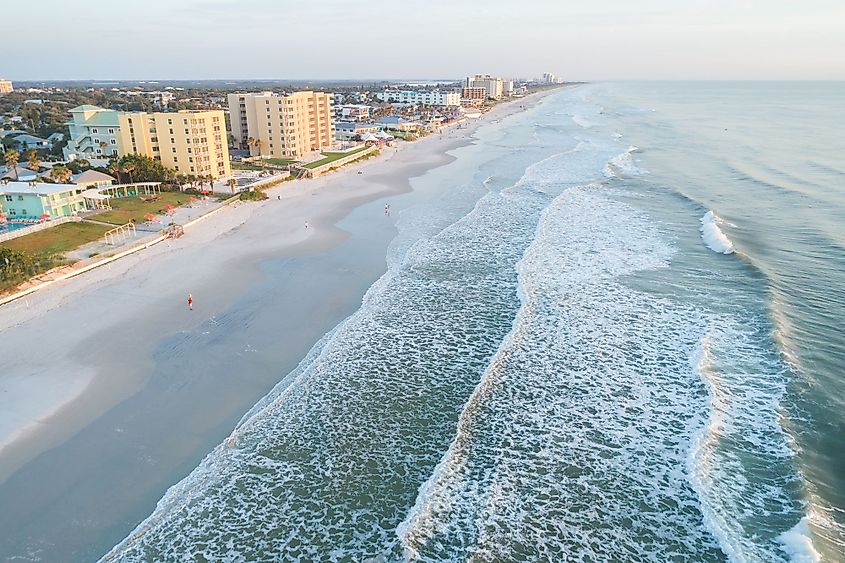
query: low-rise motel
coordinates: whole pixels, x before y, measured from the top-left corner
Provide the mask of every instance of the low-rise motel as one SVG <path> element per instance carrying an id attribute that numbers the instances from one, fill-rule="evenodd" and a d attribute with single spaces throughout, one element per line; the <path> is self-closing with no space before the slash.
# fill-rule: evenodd
<path id="1" fill-rule="evenodd" d="M 11 182 L 4 184 L 0 184 L 0 203 L 3 212 L 9 220 L 33 220 L 71 216 L 86 210 L 83 192 L 86 188 L 80 185 L 70 184 L 56 184 L 37 182 Z"/>
<path id="2" fill-rule="evenodd" d="M 67 160 L 117 157 L 132 154 L 142 155 L 159 161 L 165 166 L 186 175 L 210 176 L 214 179 L 231 175 L 224 111 L 220 110 L 204 111 L 154 112 L 121 112 L 84 104 L 71 110 L 72 121 L 68 123 L 69 140 L 63 154 Z"/>

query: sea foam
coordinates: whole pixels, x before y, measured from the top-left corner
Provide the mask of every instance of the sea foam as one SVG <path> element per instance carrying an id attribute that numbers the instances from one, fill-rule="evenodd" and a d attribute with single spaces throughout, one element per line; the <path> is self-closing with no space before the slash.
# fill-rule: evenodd
<path id="1" fill-rule="evenodd" d="M 649 172 L 635 164 L 632 154 L 640 149 L 632 144 L 626 151 L 618 155 L 610 160 L 604 170 L 604 176 L 610 178 L 622 176 L 634 176 L 646 174 Z"/>
<path id="2" fill-rule="evenodd" d="M 581 115 L 572 115 L 572 120 L 581 127 L 585 129 L 589 129 L 593 127 L 593 123 L 591 122 L 585 117 Z"/>
<path id="3" fill-rule="evenodd" d="M 701 227 L 700 226 L 701 238 L 706 246 L 715 252 L 725 254 L 732 254 L 734 250 L 733 244 L 723 231 L 719 227 L 722 221 L 711 209 L 700 219 Z"/>
<path id="4" fill-rule="evenodd" d="M 785 551 L 789 554 L 792 563 L 818 563 L 821 559 L 820 555 L 815 548 L 810 534 L 807 517 L 803 517 L 795 526 L 778 537 L 779 541 L 783 544 Z"/>

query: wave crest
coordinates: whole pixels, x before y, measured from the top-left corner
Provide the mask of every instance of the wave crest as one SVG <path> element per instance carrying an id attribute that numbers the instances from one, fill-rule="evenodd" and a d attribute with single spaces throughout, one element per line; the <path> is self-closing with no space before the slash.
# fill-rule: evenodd
<path id="1" fill-rule="evenodd" d="M 701 225 L 700 230 L 702 239 L 706 246 L 715 252 L 725 254 L 732 254 L 734 251 L 733 243 L 718 226 L 722 223 L 722 219 L 715 214 L 711 209 L 700 219 Z"/>

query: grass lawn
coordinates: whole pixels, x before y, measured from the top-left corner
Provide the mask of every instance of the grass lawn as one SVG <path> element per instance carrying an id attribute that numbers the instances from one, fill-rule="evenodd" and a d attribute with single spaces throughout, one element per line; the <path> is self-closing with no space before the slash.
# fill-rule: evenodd
<path id="1" fill-rule="evenodd" d="M 295 163 L 297 161 L 293 159 L 281 158 L 268 158 L 264 159 L 264 162 L 271 164 L 280 166 L 284 166 Z"/>
<path id="2" fill-rule="evenodd" d="M 324 158 L 316 161 L 305 164 L 303 168 L 313 169 L 335 161 L 340 159 L 360 152 L 366 149 L 366 145 L 354 150 L 346 152 L 323 152 Z"/>
<path id="3" fill-rule="evenodd" d="M 253 164 L 249 163 L 237 162 L 231 162 L 230 165 L 232 170 L 241 170 L 256 171 L 260 171 L 264 169 L 263 167 Z"/>
<path id="4" fill-rule="evenodd" d="M 189 194 L 178 192 L 161 192 L 157 201 L 153 202 L 145 202 L 137 196 L 121 198 L 111 198 L 109 202 L 113 209 L 90 217 L 91 219 L 118 225 L 127 224 L 132 218 L 137 223 L 144 223 L 146 214 L 159 214 L 164 212 L 164 206 L 169 204 L 175 207 L 188 203 Z"/>
<path id="5" fill-rule="evenodd" d="M 109 227 L 85 222 L 72 222 L 63 224 L 31 234 L 0 243 L 1 246 L 15 250 L 27 252 L 31 254 L 59 254 L 76 248 L 82 245 L 96 240 L 102 237 Z"/>

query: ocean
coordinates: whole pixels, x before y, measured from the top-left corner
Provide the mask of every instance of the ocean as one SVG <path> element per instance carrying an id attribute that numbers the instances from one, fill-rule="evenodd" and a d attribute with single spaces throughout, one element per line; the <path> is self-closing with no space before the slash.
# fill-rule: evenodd
<path id="1" fill-rule="evenodd" d="M 845 300 L 845 137 L 836 126 L 845 91 L 844 83 L 702 83 L 591 83 L 557 90 L 528 109 L 479 128 L 474 145 L 452 151 L 457 160 L 412 181 L 416 192 L 433 194 L 401 212 L 386 272 L 368 291 L 359 310 L 316 343 L 307 357 L 252 409 L 232 433 L 190 475 L 169 490 L 151 515 L 103 560 L 350 561 L 840 561 L 845 559 L 845 338 L 841 329 Z"/>

